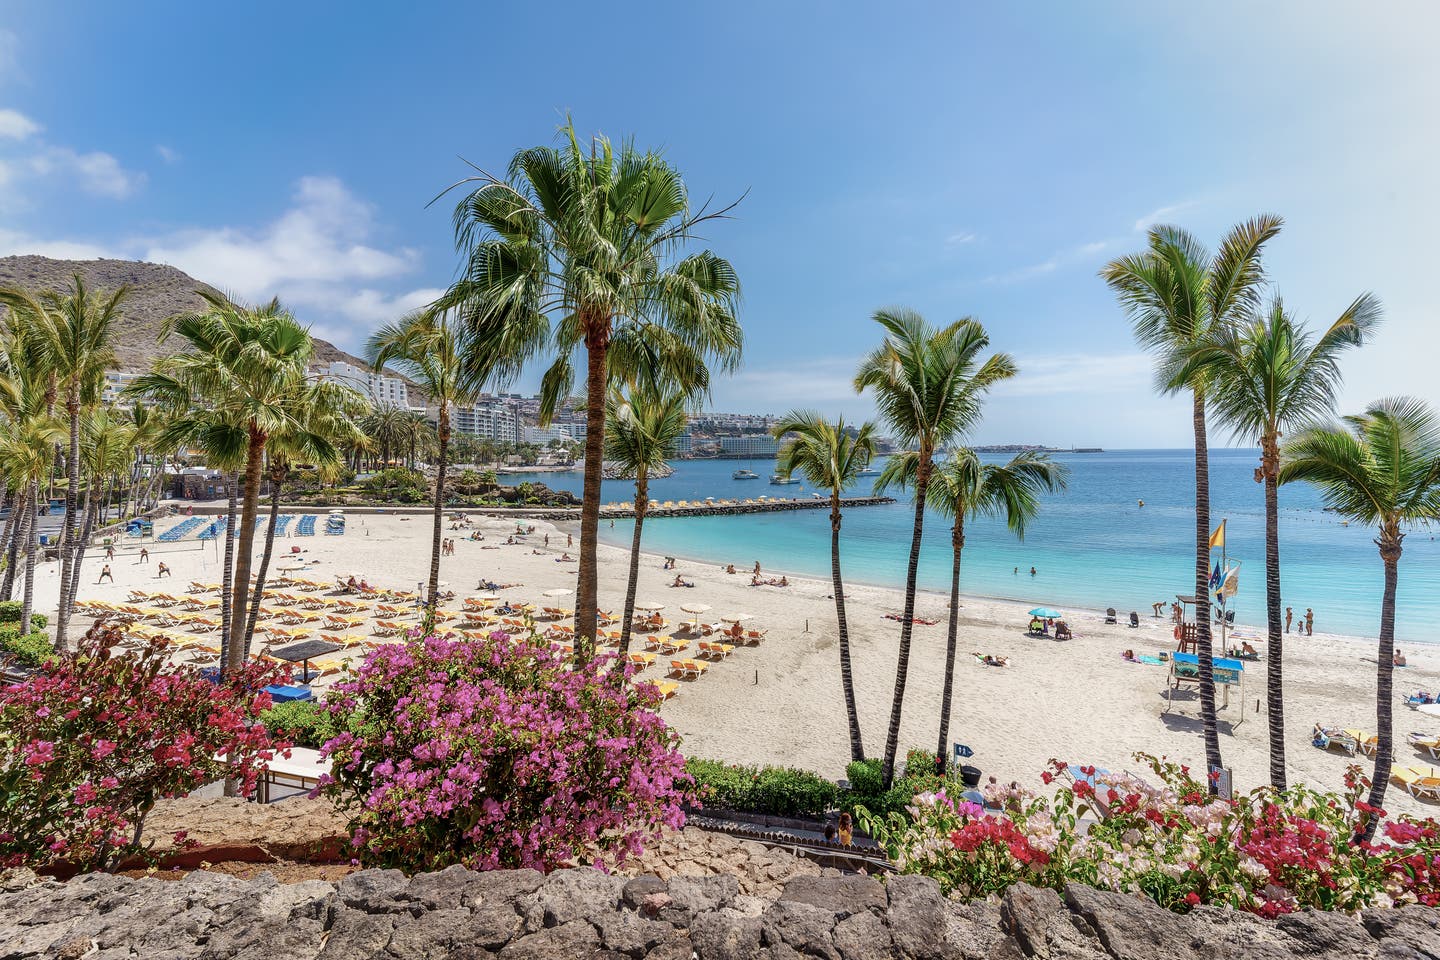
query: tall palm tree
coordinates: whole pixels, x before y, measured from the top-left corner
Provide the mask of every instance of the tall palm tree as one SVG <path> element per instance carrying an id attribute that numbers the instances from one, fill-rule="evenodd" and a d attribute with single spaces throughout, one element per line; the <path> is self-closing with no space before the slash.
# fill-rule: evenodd
<path id="1" fill-rule="evenodd" d="M 432 548 L 425 606 L 425 628 L 432 627 L 438 598 L 446 478 L 451 430 L 451 414 L 455 406 L 474 403 L 496 370 L 496 359 L 476 337 L 473 328 L 456 320 L 448 311 L 425 309 L 376 330 L 367 343 L 368 360 L 378 373 L 389 364 L 417 383 L 437 407 L 437 471 L 432 516 Z"/>
<path id="2" fill-rule="evenodd" d="M 47 412 L 46 388 L 42 382 L 20 383 L 15 390 L 7 392 L 15 404 L 7 409 L 7 415 L 0 423 L 0 466 L 13 490 L 24 491 L 16 511 L 12 511 L 12 522 L 18 517 L 22 525 L 17 530 L 23 566 L 22 607 L 20 623 L 22 632 L 30 631 L 30 617 L 33 610 L 33 589 L 38 507 L 41 483 L 52 473 L 55 449 L 65 436 L 65 431 L 59 420 Z"/>
<path id="3" fill-rule="evenodd" d="M 1209 373 L 1191 364 L 1195 354 L 1226 332 L 1250 319 L 1259 302 L 1264 277 L 1260 257 L 1264 244 L 1278 233 L 1283 221 L 1274 215 L 1262 215 L 1232 228 L 1213 257 L 1192 235 L 1175 226 L 1152 227 L 1147 251 L 1114 260 L 1100 272 L 1130 317 L 1136 340 L 1158 357 L 1156 384 L 1162 394 L 1190 392 L 1195 454 L 1196 513 L 1194 582 L 1199 689 L 1207 769 L 1214 771 L 1222 767 L 1215 700 L 1208 589 L 1211 539 L 1206 404 L 1210 392 Z"/>
<path id="4" fill-rule="evenodd" d="M 243 647 L 248 659 L 256 628 L 274 545 L 283 485 L 292 462 L 314 465 L 323 475 L 333 475 L 343 463 L 342 447 L 360 434 L 353 420 L 369 409 L 370 403 L 361 393 L 346 385 L 326 380 L 307 380 L 294 384 L 297 394 L 292 403 L 296 415 L 271 434 L 267 443 L 271 497 L 264 544 L 251 598 L 249 617 L 244 626 Z"/>
<path id="5" fill-rule="evenodd" d="M 568 121 L 559 147 L 534 147 L 514 155 L 506 179 L 482 172 L 461 183 L 473 188 L 456 207 L 456 241 L 467 257 L 462 276 L 441 299 L 440 304 L 457 306 L 511 372 L 546 345 L 557 357 L 542 379 L 542 423 L 548 422 L 574 382 L 578 354 L 584 353 L 586 429 L 575 630 L 575 658 L 593 657 L 597 603 L 597 551 L 606 399 L 613 366 L 606 358 L 612 341 L 626 326 L 648 323 L 667 328 L 699 353 L 732 368 L 738 360 L 742 337 L 735 315 L 740 283 L 730 263 L 708 251 L 675 258 L 682 246 L 694 237 L 698 225 L 728 212 L 692 211 L 682 175 L 655 152 L 641 152 L 627 141 L 616 150 L 608 139 L 595 136 L 586 150 Z"/>
<path id="6" fill-rule="evenodd" d="M 0 302 L 16 313 L 18 319 L 32 325 L 32 335 L 41 361 L 53 377 L 62 396 L 68 421 L 67 483 L 62 531 L 60 539 L 61 585 L 68 585 L 75 577 L 78 529 L 76 523 L 78 489 L 80 482 L 80 437 L 82 409 L 97 404 L 106 370 L 115 364 L 115 355 L 110 345 L 111 327 L 129 290 L 123 286 L 109 294 L 89 292 L 81 275 L 74 274 L 69 292 L 43 291 L 37 295 L 15 288 L 0 289 Z M 68 626 L 73 612 L 68 589 L 61 589 L 57 610 L 55 648 L 62 653 L 68 649 Z"/>
<path id="7" fill-rule="evenodd" d="M 882 769 L 885 786 L 892 784 L 908 670 L 926 500 L 936 453 L 965 434 L 979 421 L 982 399 L 992 385 L 1017 374 L 1012 357 L 998 352 L 981 361 L 981 354 L 989 347 L 989 336 L 979 322 L 969 317 L 937 329 L 912 310 L 896 308 L 878 310 L 873 317 L 887 333 L 882 345 L 863 359 L 854 381 L 857 392 L 872 390 L 879 413 L 896 441 L 915 455 L 913 482 L 915 507 L 895 686 Z M 883 473 L 876 485 L 876 491 L 886 489 L 887 476 Z"/>
<path id="8" fill-rule="evenodd" d="M 986 516 L 1002 518 L 1017 538 L 1023 539 L 1025 529 L 1038 513 L 1040 494 L 1065 488 L 1068 469 L 1042 454 L 1021 453 L 1005 464 L 984 464 L 972 448 L 960 448 L 935 468 L 926 501 L 929 508 L 952 520 L 951 534 L 952 556 L 951 596 L 936 762 L 938 770 L 944 773 L 948 760 L 949 727 L 958 636 L 958 619 L 962 552 L 966 542 L 965 525 L 968 519 Z M 891 458 L 881 480 L 904 487 L 913 484 L 918 457 L 911 453 Z"/>
<path id="9" fill-rule="evenodd" d="M 68 604 L 72 609 L 78 594 L 82 564 L 98 515 L 103 515 L 113 490 L 111 481 L 133 461 L 138 427 L 125 422 L 104 408 L 87 411 L 82 423 L 82 441 L 80 452 L 88 481 L 83 523 L 75 547 L 75 558 L 70 579 L 61 581 L 61 604 Z"/>
<path id="10" fill-rule="evenodd" d="M 687 404 L 690 396 L 683 390 L 673 387 L 657 391 L 633 387 L 628 396 L 618 387 L 611 391 L 606 416 L 605 459 L 615 466 L 620 477 L 635 480 L 634 521 L 626 595 L 623 611 L 619 652 L 622 659 L 628 654 L 637 586 L 642 528 L 649 500 L 648 481 L 651 474 L 665 469 L 667 460 L 676 453 L 679 437 L 688 429 Z"/>
<path id="11" fill-rule="evenodd" d="M 1278 493 L 1280 466 L 1280 441 L 1284 432 L 1308 426 L 1332 412 L 1341 380 L 1338 356 L 1345 350 L 1362 344 L 1380 321 L 1381 308 L 1378 299 L 1368 293 L 1357 298 L 1318 338 L 1312 338 L 1285 309 L 1277 296 L 1263 315 L 1224 334 L 1209 347 L 1198 351 L 1192 365 L 1209 370 L 1215 385 L 1209 401 L 1215 414 L 1239 438 L 1260 444 L 1261 454 L 1255 480 L 1264 484 L 1266 534 L 1267 690 L 1271 785 L 1279 791 L 1286 788 L 1283 700 L 1283 632 L 1278 525 Z"/>
<path id="12" fill-rule="evenodd" d="M 786 479 L 799 470 L 813 488 L 830 490 L 831 565 L 832 587 L 836 606 L 841 679 L 847 715 L 852 761 L 865 759 L 853 679 L 840 554 L 841 502 L 844 492 L 852 487 L 876 453 L 875 425 L 868 421 L 854 429 L 842 419 L 831 422 L 812 410 L 796 410 L 782 416 L 771 430 L 776 439 L 788 438 L 777 455 L 777 470 Z"/>
<path id="13" fill-rule="evenodd" d="M 1377 668 L 1377 744 L 1369 804 L 1382 808 L 1393 757 L 1392 718 L 1395 608 L 1402 543 L 1408 527 L 1440 522 L 1440 425 L 1433 410 L 1418 399 L 1403 397 L 1375 401 L 1364 413 L 1344 418 L 1343 424 L 1309 427 L 1283 445 L 1279 483 L 1305 481 L 1318 488 L 1325 506 L 1346 519 L 1377 528 L 1376 540 L 1384 570 Z M 1373 836 L 1377 820 L 1369 817 L 1365 830 L 1366 840 Z"/>
<path id="14" fill-rule="evenodd" d="M 259 494 L 266 446 L 270 435 L 290 430 L 306 413 L 298 405 L 296 384 L 304 381 L 315 348 L 308 330 L 275 300 L 257 308 L 240 305 L 220 294 L 202 293 L 208 309 L 167 320 L 162 337 L 177 335 L 188 344 L 186 351 L 157 359 L 150 372 L 137 378 L 126 390 L 130 396 L 152 399 L 177 409 L 194 408 L 193 416 L 173 422 L 162 438 L 162 447 L 196 446 L 221 464 L 242 464 L 243 472 L 231 596 L 226 598 L 230 609 L 230 627 L 223 666 L 236 670 L 244 661 L 244 631 L 250 604 L 249 590 Z"/>

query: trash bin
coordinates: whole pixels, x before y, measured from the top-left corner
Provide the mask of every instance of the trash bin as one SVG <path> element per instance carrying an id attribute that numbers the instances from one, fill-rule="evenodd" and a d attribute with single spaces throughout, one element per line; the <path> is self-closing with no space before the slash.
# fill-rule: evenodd
<path id="1" fill-rule="evenodd" d="M 963 784 L 968 788 L 978 786 L 980 782 L 981 774 L 980 768 L 970 765 L 962 765 L 960 769 Z"/>

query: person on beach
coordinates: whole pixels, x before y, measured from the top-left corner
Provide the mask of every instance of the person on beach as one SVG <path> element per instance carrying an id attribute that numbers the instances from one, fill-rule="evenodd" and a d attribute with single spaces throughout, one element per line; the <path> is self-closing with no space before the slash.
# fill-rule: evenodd
<path id="1" fill-rule="evenodd" d="M 725 569 L 726 574 L 734 575 L 737 572 L 733 564 L 728 564 Z"/>
<path id="2" fill-rule="evenodd" d="M 754 563 L 753 571 L 753 575 L 758 578 L 761 573 L 761 564 L 757 559 Z"/>
<path id="3" fill-rule="evenodd" d="M 1395 649 L 1393 657 L 1393 665 L 1397 667 L 1406 667 L 1408 664 L 1406 659 L 1401 650 Z"/>
<path id="4" fill-rule="evenodd" d="M 839 817 L 837 834 L 840 844 L 849 845 L 853 843 L 853 823 L 851 815 L 847 812 L 842 812 Z"/>
<path id="5" fill-rule="evenodd" d="M 1291 626 L 1293 618 L 1293 608 L 1288 606 L 1287 605 L 1285 613 L 1285 633 L 1288 634 L 1291 632 Z"/>
<path id="6" fill-rule="evenodd" d="M 1314 616 L 1312 608 L 1307 607 L 1305 617 L 1305 628 L 1307 636 L 1313 636 L 1313 626 Z"/>
<path id="7" fill-rule="evenodd" d="M 1030 575 L 1034 578 L 1037 574 L 1037 570 L 1033 565 L 1030 569 Z"/>
<path id="8" fill-rule="evenodd" d="M 157 580 L 159 578 L 171 576 L 172 574 L 171 570 L 167 564 L 162 560 L 158 565 L 156 576 Z"/>
<path id="9" fill-rule="evenodd" d="M 567 547 L 573 547 L 573 535 L 567 534 Z"/>
<path id="10" fill-rule="evenodd" d="M 113 544 L 107 544 L 106 549 L 105 559 L 109 561 L 113 560 L 115 555 Z"/>
<path id="11" fill-rule="evenodd" d="M 1160 601 L 1157 601 L 1152 604 L 1153 616 L 1157 618 L 1161 617 L 1164 604 L 1164 600 Z"/>
<path id="12" fill-rule="evenodd" d="M 97 580 L 97 584 L 108 580 L 113 583 L 114 581 L 113 573 L 109 564 L 105 564 L 102 569 Z"/>
<path id="13" fill-rule="evenodd" d="M 547 533 L 544 537 L 544 544 L 547 548 L 550 544 L 550 537 Z"/>
<path id="14" fill-rule="evenodd" d="M 149 553 L 147 548 L 143 547 L 142 548 L 139 554 L 139 564 L 148 564 L 149 558 Z"/>

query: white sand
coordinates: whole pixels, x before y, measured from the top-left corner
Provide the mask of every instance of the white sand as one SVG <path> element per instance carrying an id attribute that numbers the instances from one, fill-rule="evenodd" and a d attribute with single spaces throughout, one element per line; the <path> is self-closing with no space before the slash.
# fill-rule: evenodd
<path id="1" fill-rule="evenodd" d="M 1163 716 L 1168 668 L 1122 662 L 1123 649 L 1152 654 L 1174 648 L 1170 621 L 1142 616 L 1140 629 L 1105 624 L 1094 611 L 1066 611 L 1076 638 L 1068 643 L 1026 636 L 1026 610 L 1015 603 L 965 597 L 962 604 L 950 738 L 974 748 L 974 763 L 988 775 L 1034 784 L 1050 757 L 1114 769 L 1137 768 L 1130 755 L 1143 749 L 1203 768 L 1203 751 L 1194 686 L 1179 694 L 1174 711 Z M 716 557 L 714 565 L 680 561 L 676 572 L 664 572 L 660 556 L 641 560 L 638 599 L 666 604 L 664 616 L 678 624 L 681 603 L 709 604 L 704 620 L 741 612 L 755 615 L 746 625 L 770 631 L 760 647 L 742 647 L 698 681 L 685 682 L 662 712 L 683 736 L 686 753 L 732 761 L 794 765 L 839 778 L 850 753 L 839 678 L 835 612 L 830 582 L 790 577 L 790 588 L 750 587 L 750 557 Z M 1285 650 L 1287 754 L 1291 781 L 1339 790 L 1348 758 L 1310 745 L 1313 723 L 1374 729 L 1374 643 L 1331 635 L 1291 636 Z M 411 589 L 428 574 L 430 525 L 428 516 L 352 515 L 349 535 L 283 539 L 276 555 L 296 544 L 314 564 L 315 579 L 356 571 L 378 586 Z M 457 537 L 457 556 L 442 558 L 442 576 L 461 597 L 473 591 L 480 577 L 524 585 L 503 595 L 539 602 L 545 589 L 575 586 L 575 564 L 555 562 L 566 547 L 566 533 L 542 522 L 523 545 L 501 546 L 514 520 L 485 520 L 486 544 Z M 901 609 L 900 591 L 847 584 L 852 653 L 866 753 L 876 757 L 883 751 L 894 684 L 900 624 L 883 616 Z M 942 622 L 915 628 L 899 749 L 936 746 L 948 597 L 925 593 L 917 602 L 917 615 Z M 1237 690 L 1221 715 L 1221 751 L 1240 791 L 1269 779 L 1264 663 L 1246 663 L 1244 723 Z M 135 565 L 137 547 L 125 544 L 113 565 L 117 583 L 94 585 L 103 560 L 96 550 L 88 556 L 82 598 L 121 599 L 135 586 L 154 588 L 155 563 L 162 558 L 173 567 L 175 594 L 193 579 L 218 580 L 215 544 L 151 544 L 151 565 Z M 1440 687 L 1440 649 L 1406 648 L 1411 667 L 1396 671 L 1396 762 L 1431 762 L 1403 742 L 1411 729 L 1440 734 L 1440 719 L 1414 714 L 1399 702 L 1405 693 Z M 600 560 L 600 606 L 618 611 L 623 603 L 629 551 L 602 545 Z M 46 563 L 36 571 L 37 609 L 53 613 L 59 564 Z M 1428 808 L 1392 783 L 1386 802 L 1391 811 L 1420 812 Z M 970 651 L 1010 657 L 1010 668 L 977 665 Z M 766 575 L 779 575 L 784 558 L 762 556 Z M 693 589 L 668 587 L 677 572 L 698 585 Z M 725 562 L 735 562 L 739 574 L 724 574 Z"/>

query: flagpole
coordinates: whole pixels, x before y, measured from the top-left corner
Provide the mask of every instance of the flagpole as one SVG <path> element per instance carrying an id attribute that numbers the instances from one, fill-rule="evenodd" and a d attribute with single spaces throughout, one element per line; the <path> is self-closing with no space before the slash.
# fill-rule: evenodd
<path id="1" fill-rule="evenodd" d="M 1228 612 L 1223 601 L 1225 581 L 1228 569 L 1228 531 L 1227 526 L 1228 518 L 1224 518 L 1221 527 L 1226 532 L 1222 537 L 1222 555 L 1220 593 L 1222 599 L 1221 610 L 1221 642 L 1222 655 L 1228 656 L 1227 631 Z"/>

